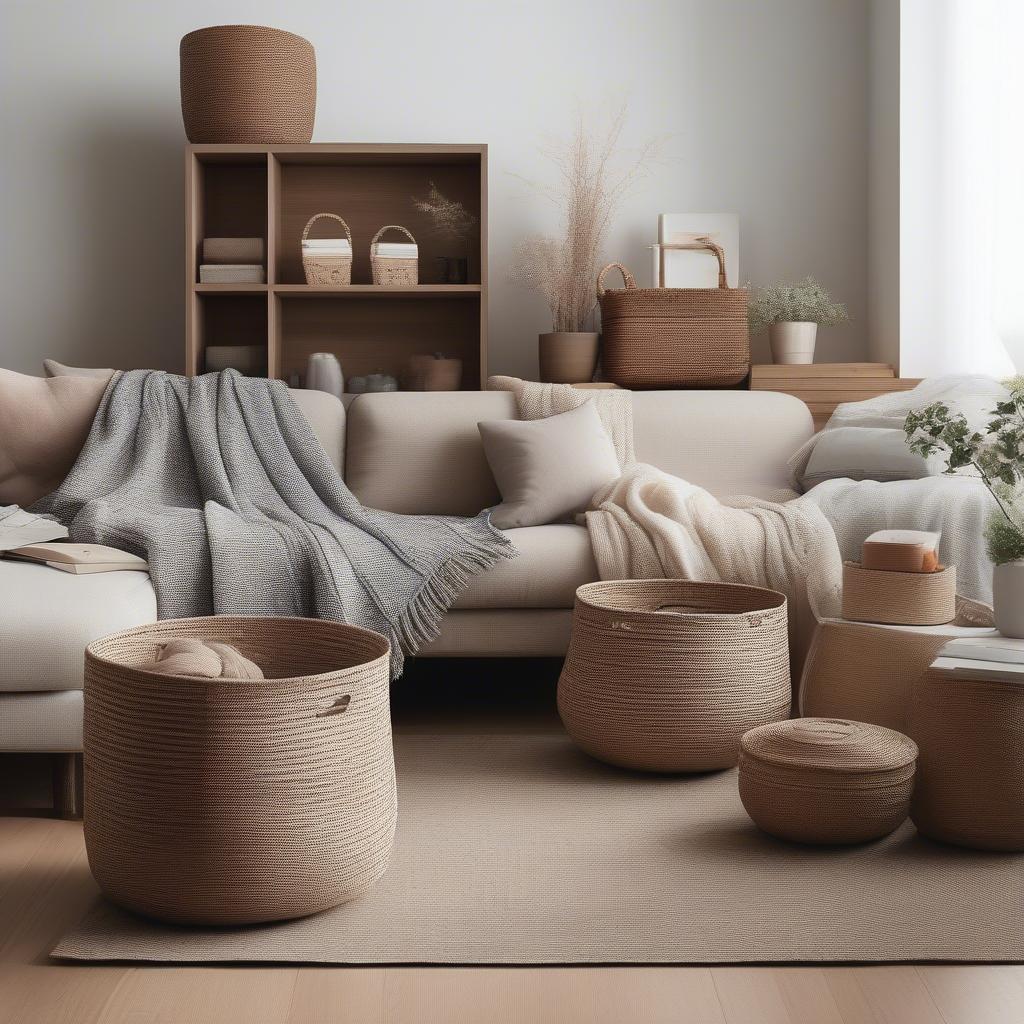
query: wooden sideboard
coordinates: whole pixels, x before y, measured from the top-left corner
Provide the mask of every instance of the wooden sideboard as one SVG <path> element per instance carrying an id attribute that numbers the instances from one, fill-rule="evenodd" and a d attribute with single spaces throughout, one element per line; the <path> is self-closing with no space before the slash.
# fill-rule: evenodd
<path id="1" fill-rule="evenodd" d="M 918 384 L 920 380 L 897 377 L 893 366 L 881 363 L 823 363 L 802 365 L 757 364 L 751 367 L 750 389 L 776 391 L 789 394 L 804 401 L 812 413 L 816 430 L 822 429 L 837 405 L 846 402 L 860 401 L 890 392 L 909 390 Z"/>

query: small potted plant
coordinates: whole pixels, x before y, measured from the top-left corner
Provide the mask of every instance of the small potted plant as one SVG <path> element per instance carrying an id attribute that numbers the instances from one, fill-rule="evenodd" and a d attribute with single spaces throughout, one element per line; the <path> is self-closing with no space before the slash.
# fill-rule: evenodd
<path id="1" fill-rule="evenodd" d="M 756 334 L 768 329 L 773 362 L 779 364 L 812 364 L 818 326 L 832 327 L 848 319 L 845 307 L 832 299 L 825 289 L 812 277 L 808 277 L 798 284 L 778 284 L 758 291 L 750 303 L 748 312 L 751 333 Z"/>
<path id="2" fill-rule="evenodd" d="M 993 601 L 995 625 L 1007 637 L 1024 638 L 1024 504 L 1021 487 L 1024 475 L 1024 377 L 1008 381 L 1009 397 L 995 406 L 985 433 L 973 429 L 963 414 L 953 413 L 945 403 L 939 402 L 909 413 L 905 422 L 907 442 L 911 450 L 926 458 L 938 452 L 945 452 L 947 474 L 968 467 L 974 467 L 997 504 L 990 517 L 985 532 L 988 554 L 993 564 Z"/>
<path id="3" fill-rule="evenodd" d="M 440 267 L 441 283 L 464 284 L 468 282 L 468 259 L 467 254 L 468 240 L 478 220 L 468 212 L 463 203 L 449 198 L 442 193 L 434 182 L 430 180 L 428 195 L 422 198 L 413 197 L 414 207 L 429 218 L 432 232 L 447 249 L 450 254 L 436 257 Z"/>

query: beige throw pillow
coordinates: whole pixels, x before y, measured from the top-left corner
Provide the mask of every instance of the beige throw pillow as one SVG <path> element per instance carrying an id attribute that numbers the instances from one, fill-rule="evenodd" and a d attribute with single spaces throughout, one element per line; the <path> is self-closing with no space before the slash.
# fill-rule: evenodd
<path id="1" fill-rule="evenodd" d="M 89 377 L 108 381 L 115 371 L 109 368 L 87 368 L 70 366 L 53 359 L 43 359 L 45 375 L 51 378 L 65 376 Z"/>
<path id="2" fill-rule="evenodd" d="M 514 420 L 487 421 L 478 423 L 485 453 L 503 500 L 491 513 L 491 523 L 502 530 L 546 524 L 567 519 L 587 508 L 594 493 L 620 476 L 616 452 L 593 404 L 588 403 L 576 409 L 544 419 L 526 421 Z"/>
<path id="3" fill-rule="evenodd" d="M 0 369 L 0 505 L 15 504 L 27 507 L 56 488 L 63 480 L 75 462 L 87 437 L 107 383 L 104 379 L 73 376 L 38 378 Z"/>

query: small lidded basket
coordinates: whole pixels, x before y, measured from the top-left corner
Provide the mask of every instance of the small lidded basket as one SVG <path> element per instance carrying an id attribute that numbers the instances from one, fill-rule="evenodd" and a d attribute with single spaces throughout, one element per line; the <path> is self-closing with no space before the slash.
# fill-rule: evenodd
<path id="1" fill-rule="evenodd" d="M 940 625 L 952 621 L 956 614 L 956 567 L 952 565 L 941 568 L 934 572 L 904 572 L 865 568 L 859 563 L 847 561 L 843 566 L 842 617 L 851 621 L 897 625 Z"/>
<path id="2" fill-rule="evenodd" d="M 407 229 L 399 225 L 385 225 L 379 229 L 372 239 L 370 247 L 370 257 L 372 272 L 373 285 L 400 287 L 410 287 L 418 285 L 418 246 L 414 237 Z M 401 243 L 380 241 L 381 235 L 390 230 L 403 232 L 410 241 Z"/>
<path id="3" fill-rule="evenodd" d="M 306 224 L 302 233 L 301 246 L 303 268 L 307 284 L 323 286 L 346 286 L 351 284 L 352 268 L 352 235 L 347 223 L 339 216 L 333 213 L 321 212 L 312 216 Z M 309 239 L 309 233 L 312 226 L 320 218 L 334 219 L 344 228 L 346 238 Z"/>

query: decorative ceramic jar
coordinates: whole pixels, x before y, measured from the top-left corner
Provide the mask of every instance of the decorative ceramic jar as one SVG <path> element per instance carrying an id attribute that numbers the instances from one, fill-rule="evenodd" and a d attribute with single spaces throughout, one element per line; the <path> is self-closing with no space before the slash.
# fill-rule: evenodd
<path id="1" fill-rule="evenodd" d="M 180 78 L 182 111 L 186 135 L 191 143 L 272 144 L 307 144 L 312 138 L 316 99 L 316 65 L 314 49 L 308 40 L 289 32 L 264 26 L 248 25 L 223 25 L 200 29 L 183 36 L 180 46 Z"/>
<path id="2" fill-rule="evenodd" d="M 310 390 L 319 390 L 336 396 L 340 398 L 344 391 L 344 379 L 341 366 L 337 358 L 331 353 L 317 352 L 310 355 L 307 363 L 306 388 Z"/>
<path id="3" fill-rule="evenodd" d="M 1024 638 L 1024 561 L 1011 561 L 994 566 L 993 574 L 993 605 L 995 626 L 1003 636 L 1014 638 Z"/>
<path id="4" fill-rule="evenodd" d="M 599 349 L 599 334 L 595 332 L 551 332 L 539 335 L 539 381 L 550 383 L 586 383 L 592 380 L 596 369 Z"/>
<path id="5" fill-rule="evenodd" d="M 809 364 L 813 363 L 817 328 L 817 322 L 780 322 L 770 326 L 769 337 L 773 363 L 786 365 Z"/>
<path id="6" fill-rule="evenodd" d="M 456 391 L 460 388 L 462 373 L 462 360 L 455 358 L 446 358 L 441 352 L 430 355 L 415 355 L 410 358 L 409 367 L 410 389 L 417 391 Z"/>

